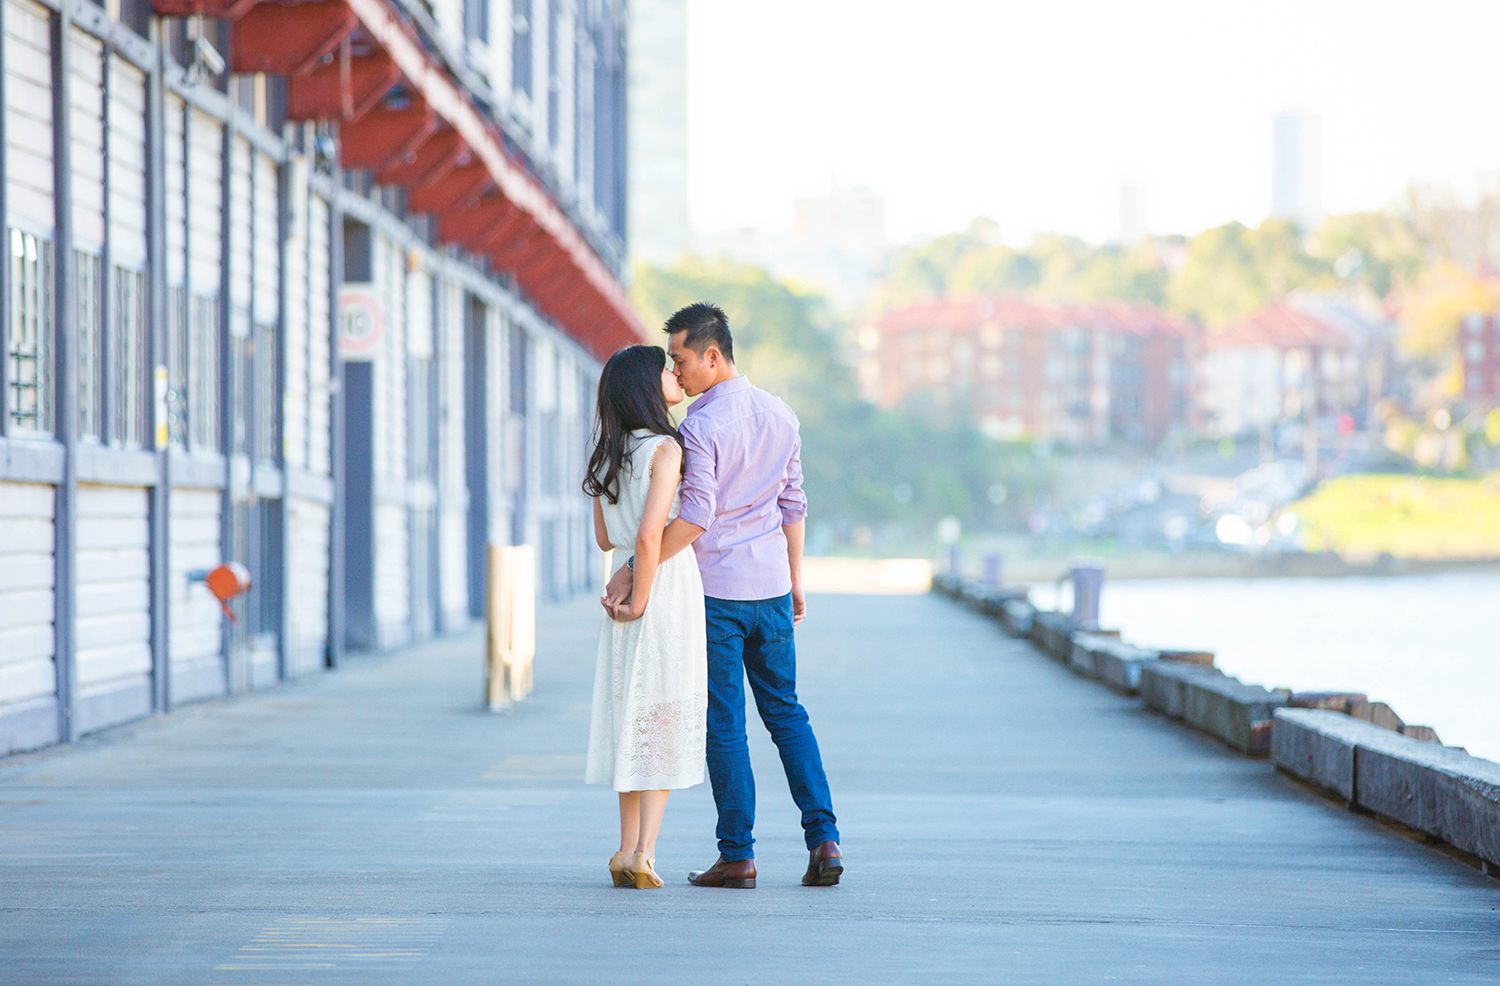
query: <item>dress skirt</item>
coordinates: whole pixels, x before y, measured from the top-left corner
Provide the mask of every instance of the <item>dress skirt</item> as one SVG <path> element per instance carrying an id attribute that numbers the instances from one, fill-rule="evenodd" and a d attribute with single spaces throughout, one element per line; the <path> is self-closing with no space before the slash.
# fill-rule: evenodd
<path id="1" fill-rule="evenodd" d="M 636 621 L 621 623 L 604 616 L 599 640 L 585 780 L 594 784 L 608 784 L 619 792 L 684 788 L 701 783 L 705 776 L 705 739 L 707 700 L 706 634 L 702 583 L 693 550 L 687 548 L 658 566 L 645 612 Z"/>

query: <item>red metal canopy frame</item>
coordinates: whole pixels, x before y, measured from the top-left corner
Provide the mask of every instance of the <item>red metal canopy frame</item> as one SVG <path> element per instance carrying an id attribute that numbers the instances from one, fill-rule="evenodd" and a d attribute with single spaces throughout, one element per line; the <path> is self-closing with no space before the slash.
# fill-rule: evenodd
<path id="1" fill-rule="evenodd" d="M 232 35 L 231 65 L 234 72 L 261 72 L 288 76 L 288 112 L 293 119 L 339 121 L 342 166 L 372 170 L 377 181 L 408 188 L 410 209 L 435 214 L 440 239 L 488 256 L 497 269 L 511 273 L 538 309 L 601 359 L 646 337 L 645 328 L 615 277 L 553 197 L 506 153 L 498 128 L 484 117 L 442 64 L 430 54 L 401 15 L 383 0 L 154 0 L 157 14 L 202 15 L 236 22 Z"/>

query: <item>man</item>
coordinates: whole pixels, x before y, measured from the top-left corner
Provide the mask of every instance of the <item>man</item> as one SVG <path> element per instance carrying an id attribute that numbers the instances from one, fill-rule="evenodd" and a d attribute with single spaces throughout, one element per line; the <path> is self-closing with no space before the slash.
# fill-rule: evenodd
<path id="1" fill-rule="evenodd" d="M 731 335 L 722 309 L 700 302 L 679 310 L 665 323 L 674 370 L 687 396 L 697 396 L 681 427 L 686 456 L 680 515 L 663 531 L 662 560 L 692 544 L 704 583 L 708 649 L 707 765 L 718 813 L 718 860 L 706 871 L 689 873 L 689 883 L 705 887 L 754 888 L 757 877 L 752 847 L 756 792 L 747 743 L 744 686 L 747 675 L 759 713 L 778 748 L 794 801 L 801 810 L 809 861 L 803 886 L 837 885 L 844 868 L 829 787 L 808 716 L 796 697 L 794 627 L 807 615 L 801 573 L 806 503 L 803 492 L 798 418 L 784 402 L 752 386 L 734 367 Z M 630 597 L 629 564 L 612 577 L 606 593 L 607 607 Z"/>

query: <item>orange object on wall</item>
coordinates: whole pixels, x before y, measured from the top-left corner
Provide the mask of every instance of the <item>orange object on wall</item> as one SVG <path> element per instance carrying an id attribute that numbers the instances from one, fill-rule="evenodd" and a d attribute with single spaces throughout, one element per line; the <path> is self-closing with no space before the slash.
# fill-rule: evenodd
<path id="1" fill-rule="evenodd" d="M 252 578 L 247 568 L 239 562 L 227 562 L 210 571 L 204 579 L 205 584 L 221 604 L 224 612 L 231 622 L 237 622 L 237 616 L 228 604 L 230 600 L 242 595 L 252 588 Z"/>

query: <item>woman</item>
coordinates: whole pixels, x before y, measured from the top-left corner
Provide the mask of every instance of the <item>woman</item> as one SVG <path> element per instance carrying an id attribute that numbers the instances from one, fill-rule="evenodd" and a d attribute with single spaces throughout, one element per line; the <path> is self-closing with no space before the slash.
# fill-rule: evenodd
<path id="1" fill-rule="evenodd" d="M 657 888 L 663 885 L 654 868 L 655 843 L 670 790 L 701 783 L 704 776 L 707 673 L 703 591 L 694 553 L 686 550 L 663 562 L 658 559 L 663 529 L 678 511 L 683 458 L 681 439 L 667 411 L 684 396 L 661 348 L 639 344 L 616 353 L 603 368 L 598 390 L 596 432 L 583 489 L 594 498 L 594 528 L 600 549 L 633 552 L 634 587 L 631 598 L 605 619 L 600 635 L 586 773 L 587 783 L 611 784 L 619 794 L 621 841 L 608 866 L 616 887 Z"/>

